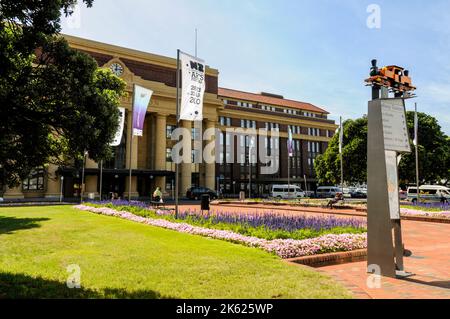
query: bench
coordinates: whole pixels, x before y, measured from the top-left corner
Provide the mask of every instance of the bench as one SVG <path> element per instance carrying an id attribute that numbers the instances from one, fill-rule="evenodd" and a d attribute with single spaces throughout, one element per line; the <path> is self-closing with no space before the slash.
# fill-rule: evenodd
<path id="1" fill-rule="evenodd" d="M 164 202 L 156 201 L 150 201 L 150 205 L 155 208 L 160 208 L 162 206 L 164 208 L 165 208 L 164 204 L 165 204 Z"/>

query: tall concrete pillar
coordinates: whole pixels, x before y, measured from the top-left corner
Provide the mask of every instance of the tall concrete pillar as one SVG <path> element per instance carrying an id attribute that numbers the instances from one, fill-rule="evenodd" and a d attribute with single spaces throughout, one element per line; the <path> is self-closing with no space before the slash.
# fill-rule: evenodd
<path id="1" fill-rule="evenodd" d="M 155 132 L 156 138 L 156 142 L 154 146 L 155 148 L 155 170 L 166 170 L 166 128 L 167 116 L 162 114 L 156 114 L 156 127 Z M 159 186 L 164 193 L 166 184 L 166 176 L 159 176 L 155 178 L 155 183 L 158 188 Z"/>
<path id="2" fill-rule="evenodd" d="M 60 197 L 61 185 L 61 181 L 59 176 L 57 176 L 56 172 L 58 168 L 55 164 L 50 164 L 47 170 L 46 189 L 45 197 L 48 198 L 58 198 Z"/>
<path id="3" fill-rule="evenodd" d="M 95 198 L 99 197 L 98 180 L 98 176 L 96 175 L 85 175 L 85 196 L 87 197 L 89 193 L 93 193 Z M 98 169 L 99 165 L 93 160 L 87 157 L 85 167 L 87 169 Z"/>
<path id="4" fill-rule="evenodd" d="M 206 163 L 204 164 L 205 168 L 204 167 L 205 177 L 205 185 L 206 187 L 214 190 L 216 188 L 215 185 L 215 161 L 212 163 Z M 210 120 L 206 120 L 206 129 L 212 129 L 216 127 L 216 125 L 215 121 Z M 208 144 L 212 142 L 215 142 L 215 137 L 214 135 L 211 139 L 211 140 L 205 142 Z"/>
<path id="5" fill-rule="evenodd" d="M 192 126 L 190 121 L 186 121 L 182 120 L 181 123 L 181 127 L 187 129 L 186 134 L 188 136 L 183 136 L 183 151 L 189 152 L 189 158 L 190 160 L 186 163 L 184 162 L 180 164 L 181 173 L 180 180 L 179 192 L 180 196 L 185 196 L 187 189 L 191 187 L 192 175 L 192 165 L 191 161 L 192 155 L 191 157 L 192 147 L 192 135 L 191 130 Z"/>
<path id="6" fill-rule="evenodd" d="M 126 167 L 128 170 L 131 166 L 132 169 L 137 169 L 138 155 L 138 137 L 136 136 L 132 137 L 132 125 L 133 127 L 132 118 L 132 111 L 128 111 L 127 120 L 127 131 L 126 154 Z M 137 190 L 137 177 L 132 175 L 131 184 L 131 198 L 140 196 Z M 130 187 L 129 182 L 129 177 L 127 176 L 125 184 L 125 190 L 124 197 L 125 199 L 128 195 Z M 130 147 L 132 155 L 130 159 Z M 131 144 L 131 139 L 133 141 Z"/>

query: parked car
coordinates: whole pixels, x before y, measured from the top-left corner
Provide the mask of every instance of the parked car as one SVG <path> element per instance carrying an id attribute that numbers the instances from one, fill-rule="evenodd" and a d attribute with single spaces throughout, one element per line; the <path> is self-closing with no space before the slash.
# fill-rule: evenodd
<path id="1" fill-rule="evenodd" d="M 447 203 L 450 202 L 450 189 L 444 186 L 434 185 L 423 185 L 419 187 L 420 202 L 445 202 Z M 408 187 L 407 192 L 407 200 L 413 203 L 417 203 L 417 187 Z"/>
<path id="2" fill-rule="evenodd" d="M 316 191 L 316 194 L 318 198 L 334 198 L 336 195 L 336 193 L 342 193 L 342 189 L 338 187 L 332 186 L 319 186 Z"/>
<path id="3" fill-rule="evenodd" d="M 315 192 L 313 191 L 304 191 L 305 197 L 311 198 L 315 198 L 316 196 Z"/>
<path id="4" fill-rule="evenodd" d="M 212 190 L 208 188 L 202 187 L 192 187 L 187 190 L 186 196 L 188 199 L 192 199 L 196 200 L 200 199 L 202 195 L 206 194 L 210 196 L 210 199 L 216 199 L 219 197 L 216 191 Z"/>
<path id="5" fill-rule="evenodd" d="M 407 200 L 407 191 L 400 189 L 399 190 L 399 196 L 400 200 Z"/>
<path id="6" fill-rule="evenodd" d="M 289 185 L 285 184 L 287 185 L 272 185 L 270 191 L 271 197 L 283 199 L 293 199 L 305 197 L 305 194 L 301 188 L 295 185 Z"/>
<path id="7" fill-rule="evenodd" d="M 355 189 L 351 191 L 350 196 L 352 198 L 367 198 L 367 191 L 364 192 L 362 189 Z"/>

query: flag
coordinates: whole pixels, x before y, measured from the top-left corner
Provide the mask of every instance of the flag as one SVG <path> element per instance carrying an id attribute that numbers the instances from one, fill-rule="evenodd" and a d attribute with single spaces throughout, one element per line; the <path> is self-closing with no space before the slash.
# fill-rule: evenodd
<path id="1" fill-rule="evenodd" d="M 288 141 L 287 145 L 288 151 L 288 155 L 289 157 L 293 157 L 293 141 L 291 128 L 289 125 L 288 132 Z"/>
<path id="2" fill-rule="evenodd" d="M 145 117 L 147 110 L 148 105 L 150 101 L 153 91 L 137 85 L 134 85 L 133 111 L 133 136 L 143 136 L 143 129 Z"/>
<path id="3" fill-rule="evenodd" d="M 413 142 L 414 146 L 417 146 L 418 140 L 418 119 L 417 112 L 415 112 L 414 121 L 414 138 Z"/>
<path id="4" fill-rule="evenodd" d="M 119 146 L 121 142 L 123 133 L 125 118 L 125 108 L 121 107 L 119 107 L 119 126 L 117 130 L 113 141 L 110 145 L 114 147 Z"/>
<path id="5" fill-rule="evenodd" d="M 204 61 L 195 57 L 193 57 L 180 51 L 180 58 L 182 77 L 181 96 L 180 115 L 179 119 L 182 120 L 195 121 L 199 121 L 203 120 L 203 98 L 205 90 L 205 81 L 206 77 L 205 72 L 206 67 Z"/>
<path id="6" fill-rule="evenodd" d="M 343 132 L 342 117 L 340 120 L 339 137 L 339 153 L 342 154 L 343 142 Z"/>

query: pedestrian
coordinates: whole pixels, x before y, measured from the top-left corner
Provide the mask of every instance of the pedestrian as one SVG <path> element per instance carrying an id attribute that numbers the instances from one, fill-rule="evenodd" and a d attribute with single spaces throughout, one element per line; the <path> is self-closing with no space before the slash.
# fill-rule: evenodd
<path id="1" fill-rule="evenodd" d="M 157 187 L 155 191 L 153 193 L 153 201 L 158 202 L 162 202 L 162 193 L 160 187 Z"/>

